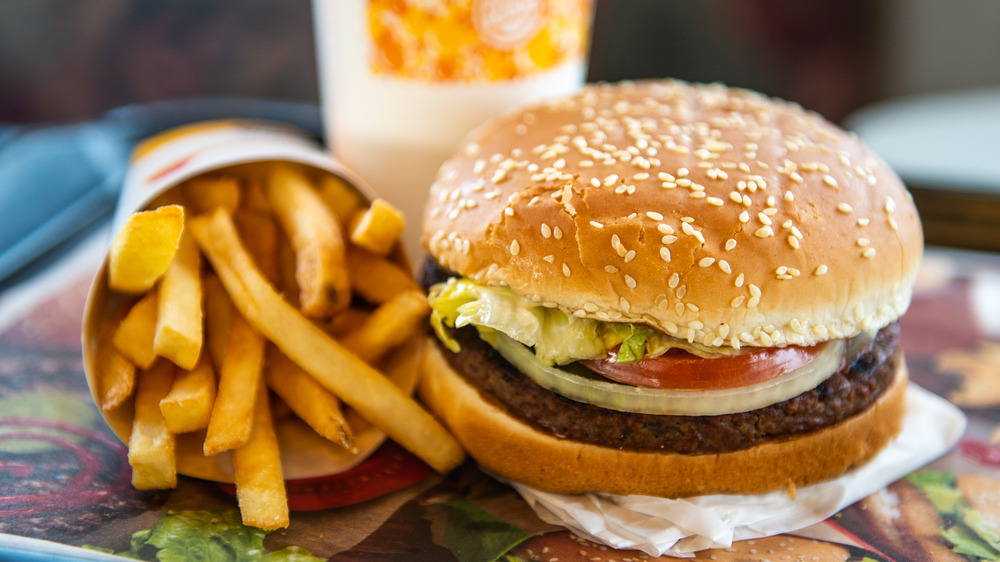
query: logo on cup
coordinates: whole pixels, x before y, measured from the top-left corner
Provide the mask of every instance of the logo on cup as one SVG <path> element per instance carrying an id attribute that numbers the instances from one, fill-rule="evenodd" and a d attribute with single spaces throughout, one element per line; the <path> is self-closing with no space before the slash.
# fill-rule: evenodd
<path id="1" fill-rule="evenodd" d="M 535 37 L 544 24 L 546 12 L 546 0 L 474 0 L 472 12 L 474 26 L 483 41 L 496 48 L 509 49 L 519 47 Z"/>

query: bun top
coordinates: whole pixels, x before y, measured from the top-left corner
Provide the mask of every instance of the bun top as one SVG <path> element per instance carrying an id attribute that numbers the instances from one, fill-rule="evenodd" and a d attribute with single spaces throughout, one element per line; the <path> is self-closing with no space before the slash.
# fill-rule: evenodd
<path id="1" fill-rule="evenodd" d="M 894 321 L 907 309 L 924 244 L 917 210 L 899 178 L 857 138 L 801 107 L 745 90 L 672 81 L 650 81 L 592 85 L 572 96 L 519 109 L 484 124 L 468 136 L 454 157 L 442 166 L 431 191 L 424 218 L 423 245 L 440 265 L 481 283 L 506 286 L 533 300 L 577 316 L 607 321 L 644 323 L 680 338 L 710 346 L 753 346 L 808 345 L 881 327 Z"/>

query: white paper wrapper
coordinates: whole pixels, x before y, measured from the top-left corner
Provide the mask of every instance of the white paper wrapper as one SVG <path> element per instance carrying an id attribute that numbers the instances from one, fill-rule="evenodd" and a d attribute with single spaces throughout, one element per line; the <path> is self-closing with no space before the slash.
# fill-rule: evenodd
<path id="1" fill-rule="evenodd" d="M 965 431 L 966 418 L 959 408 L 910 382 L 907 394 L 907 410 L 901 434 L 870 462 L 834 480 L 797 489 L 795 499 L 783 491 L 762 495 L 712 495 L 675 500 L 645 496 L 620 496 L 596 493 L 577 495 L 549 493 L 514 483 L 510 483 L 545 522 L 566 527 L 584 538 L 619 549 L 637 549 L 654 556 L 665 555 L 688 557 L 697 551 L 712 548 L 727 548 L 735 541 L 765 537 L 794 531 L 818 523 L 938 457 L 950 449 Z"/>

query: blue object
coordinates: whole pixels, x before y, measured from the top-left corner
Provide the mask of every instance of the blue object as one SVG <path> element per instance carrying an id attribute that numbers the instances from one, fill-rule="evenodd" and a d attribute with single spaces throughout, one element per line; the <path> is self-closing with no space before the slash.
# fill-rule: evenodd
<path id="1" fill-rule="evenodd" d="M 253 118 L 284 122 L 296 126 L 317 137 L 322 137 L 320 109 L 314 104 L 238 99 L 209 99 L 172 101 L 124 107 L 110 111 L 97 120 L 83 123 L 24 127 L 0 124 L 0 287 L 18 272 L 111 217 L 123 183 L 132 149 L 141 140 L 162 131 L 188 123 L 223 118 Z"/>

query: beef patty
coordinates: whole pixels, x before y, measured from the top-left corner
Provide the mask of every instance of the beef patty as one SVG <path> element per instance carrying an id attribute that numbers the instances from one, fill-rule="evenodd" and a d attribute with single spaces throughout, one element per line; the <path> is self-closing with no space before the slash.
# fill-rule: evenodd
<path id="1" fill-rule="evenodd" d="M 833 426 L 870 406 L 893 381 L 900 359 L 898 322 L 881 329 L 873 340 L 858 349 L 852 357 L 845 357 L 837 371 L 818 386 L 793 398 L 752 411 L 712 416 L 657 415 L 621 412 L 571 400 L 541 387 L 511 365 L 490 346 L 481 339 L 473 326 L 451 331 L 462 347 L 460 354 L 441 349 L 452 368 L 478 389 L 487 400 L 503 408 L 511 415 L 547 433 L 563 438 L 615 448 L 640 451 L 664 451 L 685 454 L 711 454 L 746 449 L 767 441 L 791 437 Z M 428 285 L 441 279 L 445 273 L 430 266 L 425 270 L 424 281 Z"/>

